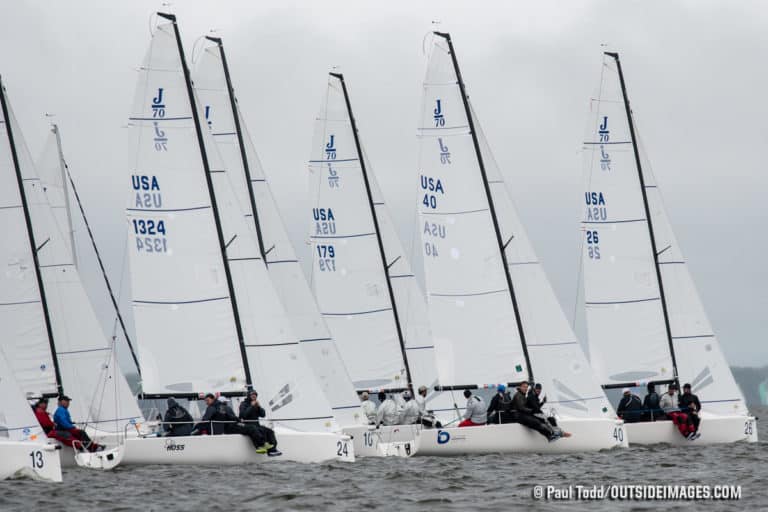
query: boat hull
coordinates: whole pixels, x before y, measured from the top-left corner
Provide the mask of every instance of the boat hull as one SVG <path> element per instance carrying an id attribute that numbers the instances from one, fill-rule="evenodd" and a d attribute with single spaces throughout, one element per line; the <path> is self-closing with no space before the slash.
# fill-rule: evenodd
<path id="1" fill-rule="evenodd" d="M 19 478 L 28 478 L 47 481 L 62 482 L 62 475 L 59 451 L 56 445 L 42 442 L 18 441 L 1 441 L 0 446 L 0 480 Z"/>
<path id="2" fill-rule="evenodd" d="M 699 429 L 701 436 L 693 442 L 697 444 L 719 444 L 743 441 L 758 442 L 757 423 L 756 418 L 749 416 L 703 416 Z M 629 423 L 625 425 L 631 445 L 649 445 L 662 443 L 673 445 L 688 445 L 692 443 L 682 436 L 671 421 L 647 422 Z"/>
<path id="3" fill-rule="evenodd" d="M 406 443 L 413 443 L 418 431 L 424 427 L 413 425 L 406 425 L 384 426 L 377 428 L 367 425 L 359 425 L 343 427 L 342 432 L 351 437 L 354 444 L 355 455 L 361 457 L 383 457 L 398 454 L 392 452 L 392 447 Z"/>
<path id="4" fill-rule="evenodd" d="M 430 430 L 420 430 L 411 449 L 405 446 L 400 450 L 407 456 L 455 456 L 471 454 L 510 453 L 564 453 L 587 452 L 628 446 L 628 438 L 623 421 L 612 419 L 562 419 L 557 422 L 563 430 L 573 435 L 551 443 L 539 433 L 519 424 L 490 425 L 479 427 L 449 428 Z"/>
<path id="5" fill-rule="evenodd" d="M 126 439 L 121 465 L 184 464 L 189 465 L 237 465 L 264 462 L 268 460 L 285 460 L 306 463 L 315 463 L 333 461 L 355 462 L 354 444 L 349 436 L 330 433 L 316 433 L 285 431 L 277 430 L 276 434 L 280 451 L 284 454 L 279 457 L 269 457 L 263 454 L 257 454 L 249 438 L 241 435 L 191 436 L 169 437 L 147 437 Z"/>

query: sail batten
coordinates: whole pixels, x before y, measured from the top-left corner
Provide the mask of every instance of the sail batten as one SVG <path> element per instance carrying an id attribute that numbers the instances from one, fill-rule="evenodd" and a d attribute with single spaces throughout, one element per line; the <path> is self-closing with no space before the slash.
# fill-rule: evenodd
<path id="1" fill-rule="evenodd" d="M 301 414 L 304 419 L 294 427 L 300 429 L 333 430 L 337 425 L 324 392 L 338 405 L 348 406 L 358 402 L 350 386 L 344 387 L 344 370 L 334 358 L 334 347 L 318 313 L 313 313 L 312 299 L 289 241 L 266 183 L 253 181 L 264 175 L 248 138 L 233 93 L 221 39 L 209 38 L 215 44 L 204 47 L 195 70 L 196 92 L 208 127 L 204 137 L 212 168 L 222 169 L 213 179 L 226 241 L 226 255 L 233 273 L 238 304 L 243 321 L 244 345 L 253 371 L 254 385 L 261 395 L 276 396 L 269 408 L 273 421 L 292 422 Z M 269 269 L 270 257 L 287 263 Z M 355 421 L 353 413 L 340 415 L 346 424 Z M 304 346 L 299 339 L 315 339 L 313 346 Z M 214 134 L 233 134 L 225 138 Z"/>
<path id="2" fill-rule="evenodd" d="M 707 411 L 722 414 L 746 414 L 746 407 L 706 316 L 663 206 L 659 188 L 639 139 L 637 127 L 630 111 L 617 54 L 605 54 L 599 97 L 594 101 L 588 129 L 592 144 L 585 146 L 585 174 L 582 265 L 585 306 L 591 358 L 601 381 L 609 388 L 631 381 L 690 382 L 703 403 L 708 403 Z M 611 142 L 628 140 L 631 145 L 611 146 Z"/>

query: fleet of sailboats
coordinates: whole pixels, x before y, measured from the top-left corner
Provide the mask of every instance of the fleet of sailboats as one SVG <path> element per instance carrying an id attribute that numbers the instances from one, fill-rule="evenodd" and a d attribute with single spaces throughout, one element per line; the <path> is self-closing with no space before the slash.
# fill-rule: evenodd
<path id="1" fill-rule="evenodd" d="M 618 53 L 604 53 L 599 93 L 592 103 L 586 140 L 581 270 L 589 359 L 564 315 L 512 202 L 508 182 L 495 160 L 468 95 L 450 34 L 433 32 L 418 124 L 418 228 L 426 289 L 421 290 L 364 149 L 344 75 L 331 71 L 316 122 L 308 167 L 311 199 L 308 242 L 311 270 L 307 281 L 241 113 L 222 39 L 207 35 L 195 43 L 194 70 L 188 64 L 175 15 L 156 13 L 149 47 L 139 71 L 131 115 L 126 217 L 133 328 L 131 339 L 99 255 L 98 263 L 141 378 L 138 398 L 130 390 L 116 358 L 116 338 L 104 334 L 81 280 L 70 197 L 77 192 L 63 156 L 60 133 L 54 124 L 41 157 L 34 163 L 0 80 L 0 222 L 5 237 L 0 249 L 0 392 L 6 398 L 0 411 L 0 478 L 29 477 L 61 482 L 61 467 L 75 463 L 92 468 L 155 464 L 252 464 L 268 460 L 240 434 L 164 436 L 162 424 L 143 417 L 138 400 L 175 398 L 196 401 L 209 391 L 237 401 L 255 389 L 277 436 L 283 459 L 301 462 L 354 461 L 356 456 L 587 452 L 643 444 L 688 442 L 670 421 L 623 422 L 606 396 L 615 388 L 691 383 L 702 404 L 699 444 L 757 441 L 757 426 L 732 375 L 692 282 L 637 132 Z M 545 409 L 570 436 L 551 442 L 518 422 L 460 429 L 462 392 L 523 383 L 540 382 L 548 399 Z M 30 399 L 72 395 L 71 415 L 92 436 L 108 446 L 104 453 L 77 455 L 46 436 L 29 407 Z M 426 385 L 426 406 L 444 426 L 370 425 L 360 409 L 360 393 L 411 394 Z"/>

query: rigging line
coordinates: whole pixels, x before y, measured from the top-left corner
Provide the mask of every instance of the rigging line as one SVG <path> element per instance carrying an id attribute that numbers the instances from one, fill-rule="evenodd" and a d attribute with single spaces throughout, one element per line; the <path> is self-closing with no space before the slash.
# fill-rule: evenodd
<path id="1" fill-rule="evenodd" d="M 116 315 L 117 322 L 119 323 L 138 373 L 141 377 L 141 370 L 136 352 L 127 330 L 118 302 L 111 285 L 108 275 L 89 222 L 80 196 L 66 161 L 62 158 L 61 163 L 65 169 L 67 177 L 76 201 L 93 249 L 106 286 Z M 58 140 L 58 127 L 56 130 Z M 115 333 L 113 330 L 113 338 Z"/>

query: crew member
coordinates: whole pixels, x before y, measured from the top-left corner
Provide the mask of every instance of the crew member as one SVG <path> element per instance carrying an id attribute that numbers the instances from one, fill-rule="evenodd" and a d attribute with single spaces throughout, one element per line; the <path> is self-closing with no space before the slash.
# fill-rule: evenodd
<path id="1" fill-rule="evenodd" d="M 683 387 L 683 393 L 679 399 L 679 406 L 682 412 L 686 413 L 689 425 L 691 430 L 687 436 L 688 440 L 694 440 L 701 436 L 699 432 L 698 432 L 701 419 L 700 417 L 701 405 L 699 398 L 691 392 L 691 383 L 686 383 Z"/>
<path id="2" fill-rule="evenodd" d="M 366 424 L 371 425 L 375 424 L 376 420 L 376 406 L 374 402 L 370 400 L 369 392 L 365 391 L 360 394 L 361 403 L 361 407 L 363 415 L 362 419 Z"/>
<path id="3" fill-rule="evenodd" d="M 467 401 L 465 413 L 463 417 L 463 421 L 459 423 L 458 427 L 484 426 L 487 421 L 487 408 L 484 401 L 481 397 L 474 395 L 469 389 L 465 389 L 463 394 Z"/>
<path id="4" fill-rule="evenodd" d="M 72 446 L 81 450 L 85 449 L 91 452 L 104 450 L 104 446 L 92 441 L 86 432 L 76 427 L 72 420 L 68 409 L 72 399 L 66 395 L 59 396 L 59 405 L 53 417 L 57 437 L 66 437 L 67 432 L 74 440 Z"/>
<path id="5" fill-rule="evenodd" d="M 166 433 L 165 435 L 170 437 L 190 435 L 194 427 L 194 420 L 188 411 L 178 403 L 173 397 L 167 399 L 167 405 L 168 407 L 163 420 L 163 426 Z"/>
<path id="6" fill-rule="evenodd" d="M 616 411 L 618 416 L 623 419 L 626 423 L 637 422 L 642 419 L 643 409 L 642 403 L 639 397 L 631 392 L 630 388 L 624 388 L 622 391 L 622 398 L 619 403 Z"/>
<path id="7" fill-rule="evenodd" d="M 393 399 L 384 392 L 379 392 L 378 397 L 380 404 L 377 410 L 375 424 L 376 422 L 377 427 L 383 425 L 387 426 L 396 425 L 399 420 L 399 413 L 397 405 Z"/>

